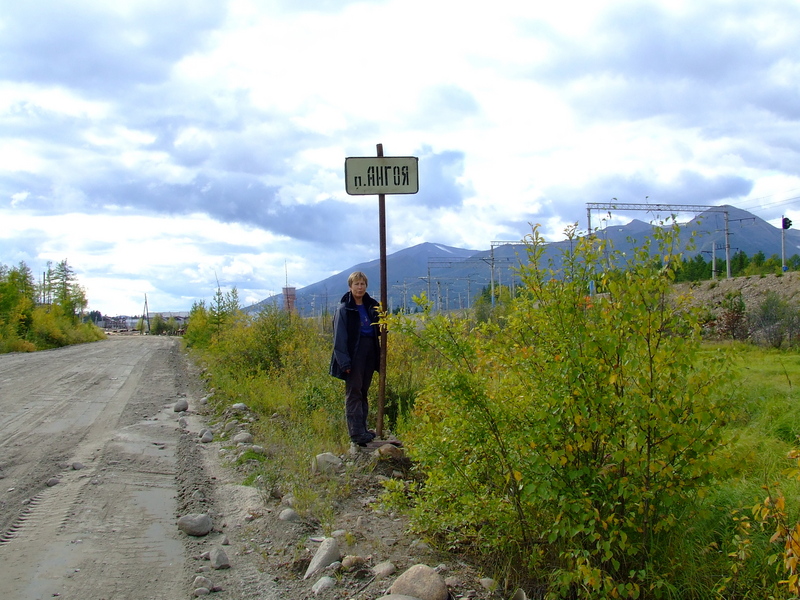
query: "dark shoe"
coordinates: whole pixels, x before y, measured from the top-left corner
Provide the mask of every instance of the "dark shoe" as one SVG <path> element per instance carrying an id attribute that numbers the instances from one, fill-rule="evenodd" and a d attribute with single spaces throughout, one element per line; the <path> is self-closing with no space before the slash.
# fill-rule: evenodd
<path id="1" fill-rule="evenodd" d="M 373 438 L 368 435 L 364 435 L 356 438 L 351 438 L 351 442 L 361 447 L 365 447 L 371 442 Z"/>

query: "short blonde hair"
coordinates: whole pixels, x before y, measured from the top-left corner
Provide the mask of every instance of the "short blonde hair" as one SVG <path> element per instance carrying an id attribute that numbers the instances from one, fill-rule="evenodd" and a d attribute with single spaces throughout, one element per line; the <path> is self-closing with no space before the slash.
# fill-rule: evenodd
<path id="1" fill-rule="evenodd" d="M 363 280 L 368 287 L 368 278 L 363 272 L 359 271 L 355 271 L 349 275 L 348 280 L 348 287 L 352 286 L 355 281 Z"/>

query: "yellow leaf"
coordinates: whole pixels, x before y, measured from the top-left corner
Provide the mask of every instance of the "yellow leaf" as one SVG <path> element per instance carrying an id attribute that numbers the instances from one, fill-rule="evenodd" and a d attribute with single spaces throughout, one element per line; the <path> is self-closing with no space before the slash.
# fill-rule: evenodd
<path id="1" fill-rule="evenodd" d="M 522 476 L 521 472 L 514 470 L 513 473 L 514 479 L 518 482 L 520 482 L 522 478 Z"/>

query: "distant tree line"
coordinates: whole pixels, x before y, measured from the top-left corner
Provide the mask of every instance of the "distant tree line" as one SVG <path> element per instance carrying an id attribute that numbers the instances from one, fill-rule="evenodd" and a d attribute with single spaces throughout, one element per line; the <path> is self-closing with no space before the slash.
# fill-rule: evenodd
<path id="1" fill-rule="evenodd" d="M 83 316 L 88 303 L 85 291 L 78 281 L 74 270 L 65 259 L 54 265 L 49 261 L 41 279 L 37 282 L 31 269 L 23 261 L 15 266 L 0 265 L 0 353 L 38 350 L 97 340 L 104 337 L 103 332 Z"/>
<path id="2" fill-rule="evenodd" d="M 774 254 L 767 258 L 762 251 L 756 252 L 751 258 L 744 251 L 738 251 L 731 256 L 731 277 L 773 274 L 782 273 L 781 256 Z M 710 256 L 708 261 L 701 252 L 689 259 L 684 257 L 675 272 L 675 282 L 681 282 L 702 281 L 712 279 L 712 262 L 715 263 L 716 278 L 724 278 L 727 274 L 726 260 L 717 256 L 713 262 Z M 800 255 L 794 254 L 786 259 L 787 269 L 793 271 L 800 270 Z"/>

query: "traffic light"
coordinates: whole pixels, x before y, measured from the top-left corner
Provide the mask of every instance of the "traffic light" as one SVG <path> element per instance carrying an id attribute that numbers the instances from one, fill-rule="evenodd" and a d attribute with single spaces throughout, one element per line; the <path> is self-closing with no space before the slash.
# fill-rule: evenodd
<path id="1" fill-rule="evenodd" d="M 792 224 L 792 220 L 787 217 L 783 217 L 782 222 L 782 229 L 787 229 L 791 228 Z"/>

